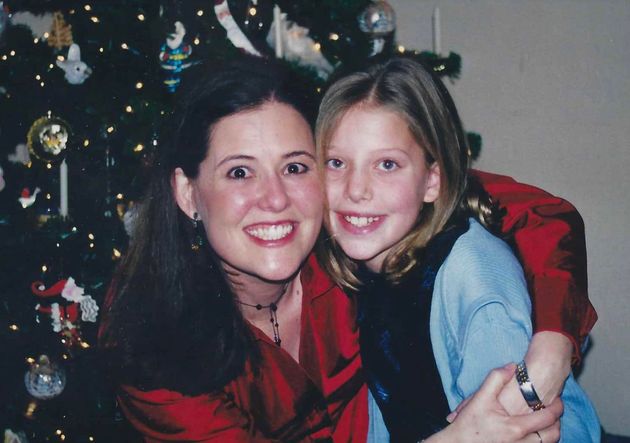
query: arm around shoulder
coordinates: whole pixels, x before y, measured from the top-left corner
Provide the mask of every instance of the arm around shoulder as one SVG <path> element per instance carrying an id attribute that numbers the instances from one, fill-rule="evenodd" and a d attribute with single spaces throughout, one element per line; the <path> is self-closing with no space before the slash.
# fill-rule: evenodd
<path id="1" fill-rule="evenodd" d="M 588 298 L 586 263 L 586 250 L 583 220 L 574 206 L 567 201 L 552 195 L 536 187 L 516 182 L 513 178 L 477 171 L 471 171 L 484 188 L 506 213 L 503 219 L 502 232 L 510 236 L 524 269 L 533 303 L 534 332 L 551 331 L 565 335 L 573 344 L 573 359 L 576 364 L 581 357 L 581 346 L 597 319 L 596 313 Z"/>

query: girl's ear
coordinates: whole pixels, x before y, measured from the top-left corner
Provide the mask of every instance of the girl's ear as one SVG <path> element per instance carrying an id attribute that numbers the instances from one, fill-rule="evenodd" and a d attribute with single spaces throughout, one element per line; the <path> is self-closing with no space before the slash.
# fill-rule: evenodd
<path id="1" fill-rule="evenodd" d="M 439 165 L 435 162 L 429 167 L 424 200 L 425 203 L 432 203 L 438 198 L 440 190 L 441 177 Z"/>
<path id="2" fill-rule="evenodd" d="M 182 169 L 178 167 L 174 171 L 171 177 L 171 186 L 178 206 L 188 217 L 192 219 L 195 212 L 197 212 L 196 206 L 193 197 L 193 183 L 185 174 Z"/>

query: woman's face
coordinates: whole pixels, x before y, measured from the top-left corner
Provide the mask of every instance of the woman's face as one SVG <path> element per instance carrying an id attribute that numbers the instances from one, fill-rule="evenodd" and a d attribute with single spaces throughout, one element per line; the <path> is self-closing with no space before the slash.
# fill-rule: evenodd
<path id="1" fill-rule="evenodd" d="M 314 144 L 310 127 L 300 114 L 291 107 L 282 103 L 270 102 L 251 110 L 241 112 L 221 119 L 212 130 L 207 157 L 200 165 L 199 174 L 195 180 L 189 180 L 179 169 L 174 172 L 174 183 L 178 204 L 190 218 L 197 211 L 203 223 L 210 243 L 228 271 L 235 271 L 269 281 L 285 280 L 295 273 L 313 247 L 321 226 L 323 210 L 323 196 L 321 180 L 316 168 Z"/>
<path id="2" fill-rule="evenodd" d="M 408 128 L 406 121 L 397 114 L 384 108 L 361 105 L 353 107 L 342 117 L 331 137 L 326 156 L 326 189 L 329 206 L 329 230 L 346 254 L 352 259 L 365 262 L 370 269 L 378 272 L 389 251 L 412 229 L 425 202 L 433 202 L 439 194 L 439 172 L 437 166 L 427 166 L 423 150 L 416 142 Z"/>

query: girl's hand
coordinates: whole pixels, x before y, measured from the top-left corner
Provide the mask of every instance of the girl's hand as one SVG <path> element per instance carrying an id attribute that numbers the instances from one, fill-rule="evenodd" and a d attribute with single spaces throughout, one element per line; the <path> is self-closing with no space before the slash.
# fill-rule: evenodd
<path id="1" fill-rule="evenodd" d="M 427 443 L 453 442 L 480 443 L 505 443 L 509 442 L 528 443 L 540 443 L 541 439 L 545 443 L 553 443 L 558 440 L 560 430 L 558 421 L 563 411 L 562 402 L 558 399 L 550 404 L 544 409 L 523 415 L 510 416 L 500 403 L 498 397 L 503 388 L 509 383 L 513 376 L 515 368 L 514 363 L 501 368 L 495 369 L 490 373 L 481 387 L 459 411 L 455 421 L 444 430 L 426 440 Z"/>

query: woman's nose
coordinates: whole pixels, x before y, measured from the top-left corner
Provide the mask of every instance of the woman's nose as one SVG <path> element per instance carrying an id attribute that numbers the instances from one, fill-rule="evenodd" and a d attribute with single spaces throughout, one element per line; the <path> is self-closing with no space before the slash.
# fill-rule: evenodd
<path id="1" fill-rule="evenodd" d="M 268 177 L 260 184 L 261 188 L 261 197 L 259 202 L 259 206 L 266 211 L 280 212 L 289 206 L 290 200 L 288 193 L 287 184 L 277 175 L 273 174 Z"/>

